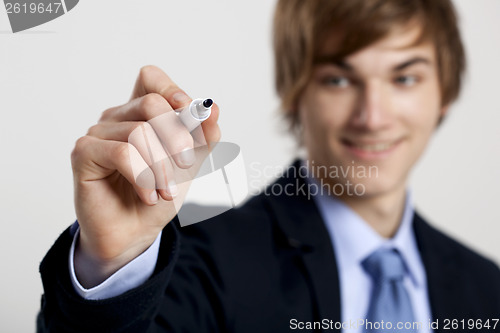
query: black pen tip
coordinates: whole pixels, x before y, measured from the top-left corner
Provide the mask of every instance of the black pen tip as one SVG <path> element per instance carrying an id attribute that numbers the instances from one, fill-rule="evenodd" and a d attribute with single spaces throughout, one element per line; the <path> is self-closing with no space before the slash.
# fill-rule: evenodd
<path id="1" fill-rule="evenodd" d="M 211 99 L 205 99 L 203 102 L 203 106 L 206 108 L 208 108 L 212 106 L 213 104 L 213 100 Z"/>

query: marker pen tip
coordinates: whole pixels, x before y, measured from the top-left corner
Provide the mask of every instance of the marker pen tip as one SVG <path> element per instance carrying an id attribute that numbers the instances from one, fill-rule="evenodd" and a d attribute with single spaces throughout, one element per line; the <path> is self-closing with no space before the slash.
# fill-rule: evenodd
<path id="1" fill-rule="evenodd" d="M 206 108 L 208 108 L 212 106 L 213 104 L 213 100 L 211 99 L 205 99 L 203 102 L 203 106 Z"/>

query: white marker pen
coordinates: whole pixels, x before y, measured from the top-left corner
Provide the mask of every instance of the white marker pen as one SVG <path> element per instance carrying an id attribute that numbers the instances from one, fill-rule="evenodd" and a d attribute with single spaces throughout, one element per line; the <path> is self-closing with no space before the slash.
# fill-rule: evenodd
<path id="1" fill-rule="evenodd" d="M 213 104 L 213 99 L 195 99 L 187 106 L 181 109 L 175 110 L 175 111 L 184 125 L 185 125 L 189 132 L 193 131 L 197 127 L 205 120 L 209 118 L 211 114 L 211 108 Z"/>

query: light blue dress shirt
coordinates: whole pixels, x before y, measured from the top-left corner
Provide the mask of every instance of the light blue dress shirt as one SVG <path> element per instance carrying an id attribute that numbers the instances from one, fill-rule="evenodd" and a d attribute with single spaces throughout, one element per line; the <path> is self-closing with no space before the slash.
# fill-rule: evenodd
<path id="1" fill-rule="evenodd" d="M 144 252 L 129 263 L 120 269 L 99 285 L 88 289 L 83 287 L 79 282 L 76 276 L 74 266 L 74 254 L 76 243 L 79 237 L 79 227 L 75 224 L 72 228 L 75 232 L 70 250 L 69 261 L 69 266 L 71 281 L 74 288 L 81 297 L 91 300 L 96 300 L 110 298 L 124 293 L 142 284 L 153 274 L 157 260 L 161 237 L 161 231 L 152 245 Z"/>

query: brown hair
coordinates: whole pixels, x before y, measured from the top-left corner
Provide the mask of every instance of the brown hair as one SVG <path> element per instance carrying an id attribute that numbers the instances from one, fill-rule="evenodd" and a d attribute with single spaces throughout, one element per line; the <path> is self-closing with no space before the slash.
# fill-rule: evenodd
<path id="1" fill-rule="evenodd" d="M 341 48 L 336 55 L 343 58 L 387 36 L 394 27 L 403 27 L 411 23 L 417 23 L 422 28 L 420 37 L 416 42 L 431 41 L 435 46 L 443 107 L 458 98 L 466 63 L 465 54 L 458 27 L 457 15 L 450 0 L 278 0 L 274 21 L 275 86 L 282 103 L 281 106 L 290 124 L 291 129 L 297 129 L 299 122 L 296 107 L 300 95 L 309 81 L 321 44 L 332 30 L 343 32 L 339 35 Z"/>

